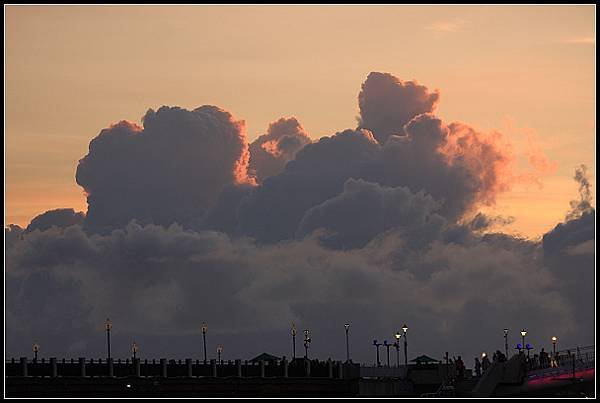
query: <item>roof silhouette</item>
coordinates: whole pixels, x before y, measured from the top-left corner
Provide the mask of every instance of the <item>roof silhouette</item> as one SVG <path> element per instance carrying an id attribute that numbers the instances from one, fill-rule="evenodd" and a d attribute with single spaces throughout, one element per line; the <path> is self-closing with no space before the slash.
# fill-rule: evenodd
<path id="1" fill-rule="evenodd" d="M 270 361 L 276 361 L 280 359 L 279 357 L 267 353 L 263 353 L 259 355 L 250 360 L 251 362 Z"/>
<path id="2" fill-rule="evenodd" d="M 422 356 L 419 356 L 414 359 L 410 360 L 411 362 L 415 362 L 418 364 L 434 363 L 438 363 L 440 361 L 425 355 L 420 355 Z"/>

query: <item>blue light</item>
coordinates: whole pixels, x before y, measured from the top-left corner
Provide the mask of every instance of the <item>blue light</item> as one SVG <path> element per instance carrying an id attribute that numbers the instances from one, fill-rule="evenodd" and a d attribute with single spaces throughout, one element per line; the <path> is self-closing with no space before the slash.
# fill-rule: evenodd
<path id="1" fill-rule="evenodd" d="M 522 349 L 522 346 L 519 342 L 517 345 L 517 349 Z"/>

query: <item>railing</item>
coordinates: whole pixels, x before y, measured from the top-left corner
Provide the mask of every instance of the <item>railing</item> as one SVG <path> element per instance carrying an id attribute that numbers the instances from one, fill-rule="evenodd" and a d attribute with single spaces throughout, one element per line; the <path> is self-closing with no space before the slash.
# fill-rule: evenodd
<path id="1" fill-rule="evenodd" d="M 566 374 L 574 374 L 579 371 L 590 369 L 595 367 L 595 346 L 586 346 L 572 349 L 568 349 L 557 351 L 555 356 L 550 353 L 550 366 L 544 367 L 540 367 L 529 370 L 526 377 L 529 380 L 552 377 L 557 377 Z"/>
<path id="2" fill-rule="evenodd" d="M 11 359 L 6 361 L 5 370 L 5 376 L 10 377 L 170 377 L 289 377 L 342 378 L 358 377 L 352 375 L 358 372 L 358 364 L 350 364 L 341 362 L 297 359 L 290 362 L 286 360 L 253 362 L 237 360 L 233 361 L 223 361 L 219 363 L 214 359 L 207 362 L 188 359 L 181 360 L 153 359 L 96 360 L 83 358 L 57 360 L 56 358 L 32 360 L 22 356 L 19 360 Z"/>

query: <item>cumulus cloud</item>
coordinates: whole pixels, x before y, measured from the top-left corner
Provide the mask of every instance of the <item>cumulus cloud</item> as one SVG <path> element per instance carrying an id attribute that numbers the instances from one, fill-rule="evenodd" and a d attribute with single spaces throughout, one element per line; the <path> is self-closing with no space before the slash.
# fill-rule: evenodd
<path id="1" fill-rule="evenodd" d="M 376 236 L 393 228 L 400 229 L 405 233 L 410 233 L 415 231 L 427 232 L 430 226 L 439 227 L 444 224 L 445 219 L 433 213 L 440 208 L 440 203 L 435 201 L 432 197 L 422 192 L 414 194 L 406 187 L 391 188 L 360 180 L 348 179 L 345 184 L 342 193 L 308 210 L 304 215 L 298 227 L 298 236 L 303 237 L 319 229 L 328 231 L 323 240 L 329 247 L 346 248 L 362 247 Z"/>
<path id="2" fill-rule="evenodd" d="M 312 331 L 311 356 L 344 359 L 342 324 L 351 322 L 353 359 L 372 362 L 371 339 L 390 339 L 404 321 L 411 327 L 411 351 L 440 357 L 444 351 L 463 356 L 497 348 L 501 328 L 528 328 L 534 345 L 543 345 L 560 323 L 564 345 L 584 343 L 593 333 L 591 310 L 595 212 L 581 207 L 577 215 L 548 233 L 541 243 L 504 234 L 482 234 L 483 230 L 502 224 L 502 218 L 477 214 L 478 205 L 489 205 L 510 185 L 512 153 L 500 133 L 484 133 L 462 122 L 446 123 L 433 115 L 439 95 L 414 82 L 404 82 L 388 74 L 372 73 L 363 85 L 359 98 L 361 115 L 358 129 L 341 131 L 313 142 L 294 117 L 273 122 L 266 133 L 248 147 L 243 123 L 217 107 L 205 106 L 192 110 L 164 107 L 147 113 L 141 126 L 123 121 L 104 130 L 91 142 L 89 152 L 78 165 L 77 181 L 88 193 L 88 215 L 66 209 L 48 212 L 35 218 L 26 230 L 14 225 L 5 229 L 6 265 L 6 347 L 13 355 L 27 355 L 32 339 L 42 342 L 45 354 L 60 356 L 68 352 L 91 356 L 103 353 L 102 321 L 110 316 L 114 324 L 114 349 L 116 356 L 126 357 L 134 337 L 147 357 L 199 356 L 200 323 L 209 322 L 209 345 L 223 344 L 228 358 L 248 358 L 264 351 L 289 356 L 289 326 L 293 322 Z M 589 201 L 584 169 L 578 176 L 584 200 Z"/>
<path id="3" fill-rule="evenodd" d="M 98 230 L 119 227 L 134 219 L 166 225 L 176 222 L 186 224 L 195 222 L 213 205 L 224 185 L 248 182 L 247 170 L 249 155 L 244 122 L 235 120 L 231 114 L 214 106 L 203 106 L 191 111 L 176 107 L 162 107 L 157 111 L 149 110 L 143 118 L 143 127 L 124 121 L 105 129 L 90 143 L 89 152 L 79 163 L 76 175 L 77 183 L 83 187 L 88 195 L 88 210 L 85 223 L 87 227 Z"/>
<path id="4" fill-rule="evenodd" d="M 34 230 L 38 230 L 43 231 L 52 227 L 55 226 L 62 228 L 78 224 L 83 224 L 86 215 L 82 212 L 76 212 L 71 208 L 65 208 L 63 209 L 56 209 L 47 211 L 33 218 L 25 230 L 25 232 L 30 232 Z"/>
<path id="5" fill-rule="evenodd" d="M 260 136 L 253 142 L 249 145 L 250 155 L 250 171 L 254 173 L 258 181 L 262 182 L 266 178 L 277 174 L 283 171 L 285 164 L 294 158 L 297 152 L 303 147 L 311 142 L 310 136 L 296 118 L 282 118 L 270 124 L 267 133 Z"/>
<path id="6" fill-rule="evenodd" d="M 427 87 L 419 84 L 415 81 L 403 81 L 388 73 L 371 72 L 364 83 L 358 97 L 360 112 L 359 127 L 369 129 L 382 145 L 391 134 L 402 134 L 404 125 L 414 117 L 420 114 L 434 112 L 440 95 L 437 91 L 430 92 Z"/>

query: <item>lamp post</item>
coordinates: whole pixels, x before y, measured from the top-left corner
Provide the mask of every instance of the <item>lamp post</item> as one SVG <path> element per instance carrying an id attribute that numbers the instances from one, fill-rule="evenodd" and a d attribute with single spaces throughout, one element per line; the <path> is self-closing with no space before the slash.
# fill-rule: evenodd
<path id="1" fill-rule="evenodd" d="M 34 355 L 34 360 L 36 363 L 38 356 L 38 352 L 40 347 L 38 343 L 34 343 L 32 348 Z"/>
<path id="2" fill-rule="evenodd" d="M 221 354 L 223 350 L 222 346 L 220 345 L 218 345 L 217 350 L 218 358 L 218 362 L 220 366 L 222 364 L 221 359 Z"/>
<path id="3" fill-rule="evenodd" d="M 345 327 L 346 343 L 346 348 L 347 358 L 346 362 L 348 362 L 350 361 L 349 354 L 349 340 L 348 335 L 350 324 L 347 323 L 343 326 Z"/>
<path id="4" fill-rule="evenodd" d="M 389 347 L 393 345 L 392 344 L 388 344 L 387 340 L 384 340 L 383 346 L 384 345 L 386 347 L 387 351 L 387 364 L 388 368 L 390 366 L 389 359 Z"/>
<path id="5" fill-rule="evenodd" d="M 401 335 L 399 331 L 395 333 L 396 342 L 394 343 L 397 353 L 397 367 L 399 367 L 399 353 L 400 339 Z"/>
<path id="6" fill-rule="evenodd" d="M 383 344 L 379 343 L 378 343 L 376 339 L 373 340 L 373 345 L 376 346 L 376 366 L 378 367 L 380 366 L 379 353 L 379 346 Z"/>
<path id="7" fill-rule="evenodd" d="M 203 343 L 204 359 L 204 363 L 205 365 L 207 361 L 206 342 L 206 335 L 208 327 L 207 327 L 206 323 L 203 323 L 201 328 L 203 336 Z"/>
<path id="8" fill-rule="evenodd" d="M 551 341 L 552 339 L 553 349 L 553 362 L 554 366 L 559 366 L 557 365 L 556 352 L 556 348 L 557 338 L 556 336 L 552 336 Z"/>
<path id="9" fill-rule="evenodd" d="M 304 340 L 305 354 L 305 358 L 308 359 L 308 350 L 311 339 L 309 335 L 309 330 L 307 329 L 305 330 L 304 331 Z"/>
<path id="10" fill-rule="evenodd" d="M 111 359 L 110 340 L 110 333 L 112 326 L 112 324 L 109 318 L 107 318 L 105 322 L 105 327 L 107 334 L 107 358 Z"/>
<path id="11" fill-rule="evenodd" d="M 132 345 L 132 349 L 133 359 L 136 359 L 137 353 L 139 349 L 135 341 L 134 341 Z"/>
<path id="12" fill-rule="evenodd" d="M 527 333 L 528 332 L 524 329 L 522 329 L 520 333 L 522 337 L 522 348 L 525 348 L 526 344 L 525 343 L 525 337 Z"/>
<path id="13" fill-rule="evenodd" d="M 505 346 L 505 350 L 506 358 L 508 361 L 508 346 L 507 337 L 509 330 L 508 328 L 504 328 L 504 332 Z"/>
<path id="14" fill-rule="evenodd" d="M 407 365 L 407 332 L 408 328 L 406 324 L 404 324 L 402 328 L 404 335 L 404 351 L 405 365 Z"/>
<path id="15" fill-rule="evenodd" d="M 292 323 L 292 327 L 291 331 L 292 337 L 293 357 L 293 360 L 295 360 L 296 348 L 296 337 L 297 331 L 294 323 Z"/>

